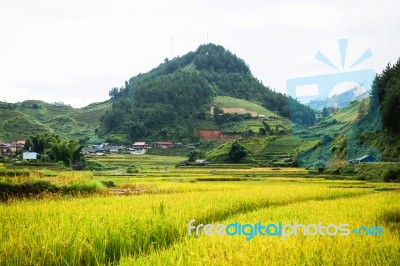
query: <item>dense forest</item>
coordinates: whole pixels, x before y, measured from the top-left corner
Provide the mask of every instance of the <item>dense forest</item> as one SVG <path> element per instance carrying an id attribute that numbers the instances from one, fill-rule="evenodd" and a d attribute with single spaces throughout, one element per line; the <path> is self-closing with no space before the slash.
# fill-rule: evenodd
<path id="1" fill-rule="evenodd" d="M 364 131 L 369 132 L 360 135 L 359 139 L 361 142 L 378 148 L 381 154 L 382 160 L 387 161 L 400 161 L 400 140 L 399 136 L 400 132 L 400 57 L 395 65 L 388 64 L 381 74 L 378 74 L 375 78 L 371 91 L 369 109 L 367 114 L 359 123 L 359 128 Z"/>
<path id="2" fill-rule="evenodd" d="M 207 44 L 199 47 L 195 52 L 191 52 L 181 57 L 177 57 L 171 60 L 165 59 L 161 65 L 147 73 L 138 75 L 125 82 L 124 87 L 111 89 L 110 93 L 112 108 L 106 112 L 102 118 L 98 134 L 103 137 L 112 134 L 124 134 L 133 140 L 142 138 L 153 139 L 167 138 L 173 140 L 193 140 L 196 136 L 195 131 L 199 126 L 212 119 L 209 111 L 214 96 L 229 96 L 254 101 L 283 117 L 288 118 L 301 125 L 308 126 L 315 123 L 315 114 L 310 108 L 301 104 L 294 99 L 287 97 L 281 93 L 277 93 L 266 87 L 252 75 L 250 70 L 244 61 L 221 46 L 212 44 Z M 289 103 L 291 108 L 291 115 L 289 111 Z"/>
<path id="3" fill-rule="evenodd" d="M 388 130 L 394 133 L 400 133 L 400 58 L 396 64 L 392 66 L 388 64 L 385 70 L 381 74 L 377 76 L 373 87 L 372 96 L 380 100 L 374 102 L 378 102 L 381 110 L 382 122 L 383 127 Z"/>

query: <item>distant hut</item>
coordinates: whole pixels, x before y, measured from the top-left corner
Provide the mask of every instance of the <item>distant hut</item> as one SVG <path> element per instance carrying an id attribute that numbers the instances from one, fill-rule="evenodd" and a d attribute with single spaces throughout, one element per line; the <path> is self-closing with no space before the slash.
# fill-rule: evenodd
<path id="1" fill-rule="evenodd" d="M 350 165 L 351 164 L 364 163 L 374 162 L 376 161 L 375 158 L 370 155 L 365 155 L 363 156 L 355 159 L 349 160 Z"/>
<path id="2" fill-rule="evenodd" d="M 24 152 L 23 155 L 23 159 L 26 160 L 37 160 L 37 158 L 39 154 L 35 152 L 27 151 L 29 152 Z"/>
<path id="3" fill-rule="evenodd" d="M 192 164 L 194 165 L 201 166 L 205 166 L 209 164 L 209 162 L 204 159 L 198 159 Z"/>

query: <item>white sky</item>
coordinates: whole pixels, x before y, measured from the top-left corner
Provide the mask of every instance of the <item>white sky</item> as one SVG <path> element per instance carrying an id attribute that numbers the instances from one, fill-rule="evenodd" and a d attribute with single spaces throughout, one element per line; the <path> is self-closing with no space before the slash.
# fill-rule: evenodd
<path id="1" fill-rule="evenodd" d="M 400 1 L 357 1 L 347 0 L 325 1 L 310 0 L 292 1 L 249 1 L 227 0 L 186 1 L 80 0 L 57 1 L 51 0 L 1 0 L 0 7 L 0 101 L 14 102 L 29 99 L 38 99 L 50 102 L 60 101 L 78 107 L 84 106 L 92 102 L 107 100 L 110 88 L 123 86 L 125 80 L 142 72 L 146 72 L 162 63 L 166 57 L 172 58 L 172 37 L 174 57 L 195 50 L 200 45 L 209 41 L 223 46 L 247 62 L 256 78 L 278 91 L 286 92 L 286 79 L 297 77 L 332 73 L 336 71 L 314 59 L 318 49 L 337 65 L 341 65 L 337 39 L 348 39 L 348 64 L 352 63 L 369 47 L 375 55 L 354 69 L 373 68 L 379 73 L 389 62 L 395 63 L 400 56 Z"/>

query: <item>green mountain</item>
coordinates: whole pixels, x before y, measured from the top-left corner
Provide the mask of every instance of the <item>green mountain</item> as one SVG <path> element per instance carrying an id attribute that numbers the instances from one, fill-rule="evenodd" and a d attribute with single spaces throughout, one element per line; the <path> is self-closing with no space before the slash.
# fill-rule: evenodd
<path id="1" fill-rule="evenodd" d="M 292 133 L 280 136 L 257 136 L 237 141 L 247 152 L 247 156 L 244 161 L 273 164 L 285 158 L 290 157 L 296 158 L 299 166 L 312 166 L 319 162 L 329 163 L 334 167 L 342 166 L 350 159 L 360 158 L 365 155 L 371 155 L 375 160 L 389 162 L 400 162 L 400 60 L 394 65 L 389 65 L 381 74 L 377 75 L 372 86 L 372 90 L 368 98 L 361 101 L 352 101 L 347 107 L 335 111 L 315 124 L 305 129 L 292 128 Z M 218 163 L 229 162 L 229 153 L 235 141 L 231 141 L 224 144 L 207 153 L 206 157 L 209 161 Z"/>
<path id="2" fill-rule="evenodd" d="M 112 108 L 105 113 L 101 120 L 101 126 L 98 132 L 101 137 L 136 140 L 142 139 L 149 140 L 165 140 L 183 142 L 195 141 L 199 138 L 195 130 L 202 129 L 224 129 L 225 123 L 234 122 L 241 122 L 250 118 L 246 115 L 236 115 L 222 112 L 216 115 L 210 114 L 210 110 L 218 97 L 225 96 L 249 101 L 259 105 L 279 119 L 284 118 L 290 118 L 304 126 L 315 124 L 315 114 L 311 109 L 284 95 L 273 91 L 255 78 L 244 61 L 221 46 L 212 44 L 202 45 L 195 51 L 171 60 L 165 59 L 164 63 L 145 74 L 140 74 L 126 81 L 123 88 L 113 88 L 110 93 Z M 289 114 L 289 103 L 294 113 Z M 240 131 L 235 133 L 244 133 Z"/>
<path id="3" fill-rule="evenodd" d="M 99 103 L 95 103 L 83 108 L 72 108 L 71 106 L 63 105 L 51 104 L 41 101 L 30 100 L 15 104 L 5 103 L 0 103 L 0 140 L 9 142 L 27 139 L 29 136 L 47 132 L 55 133 L 66 139 L 81 139 L 96 143 L 99 139 L 95 131 L 100 125 L 100 118 L 110 106 L 109 102 Z"/>
<path id="4" fill-rule="evenodd" d="M 400 60 L 394 65 L 388 65 L 384 71 L 375 78 L 369 98 L 361 101 L 353 101 L 345 108 L 338 110 L 332 109 L 330 114 L 322 112 L 323 117 L 316 121 L 315 114 L 311 109 L 284 95 L 274 92 L 253 77 L 245 62 L 221 46 L 209 44 L 200 46 L 196 51 L 170 60 L 166 59 L 162 64 L 147 73 L 138 75 L 125 82 L 125 87 L 113 88 L 110 92 L 111 100 L 101 103 L 95 103 L 83 108 L 75 109 L 69 106 L 45 103 L 41 101 L 29 101 L 13 104 L 0 102 L 0 140 L 9 142 L 25 139 L 32 135 L 49 132 L 55 133 L 66 139 L 83 139 L 93 143 L 103 140 L 119 143 L 128 143 L 135 140 L 157 141 L 161 140 L 188 143 L 199 140 L 198 129 L 217 130 L 229 137 L 235 137 L 247 155 L 243 161 L 258 163 L 274 163 L 288 157 L 297 158 L 297 163 L 304 167 L 319 161 L 341 162 L 367 154 L 384 161 L 398 161 L 400 157 Z M 229 141 L 207 153 L 206 158 L 212 162 L 230 162 L 229 154 L 233 143 L 238 146 L 236 141 Z M 288 103 L 295 113 L 289 114 Z"/>

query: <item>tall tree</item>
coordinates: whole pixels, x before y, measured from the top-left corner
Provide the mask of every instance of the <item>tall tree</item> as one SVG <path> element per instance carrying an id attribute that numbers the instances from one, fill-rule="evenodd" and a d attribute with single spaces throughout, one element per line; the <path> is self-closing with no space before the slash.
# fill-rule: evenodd
<path id="1" fill-rule="evenodd" d="M 229 152 L 228 157 L 229 161 L 233 163 L 237 163 L 241 161 L 243 158 L 247 156 L 247 152 L 243 146 L 236 140 L 237 141 L 233 142 Z"/>
<path id="2" fill-rule="evenodd" d="M 357 120 L 361 120 L 362 119 L 367 115 L 369 106 L 368 99 L 365 99 L 361 101 L 357 112 Z"/>

